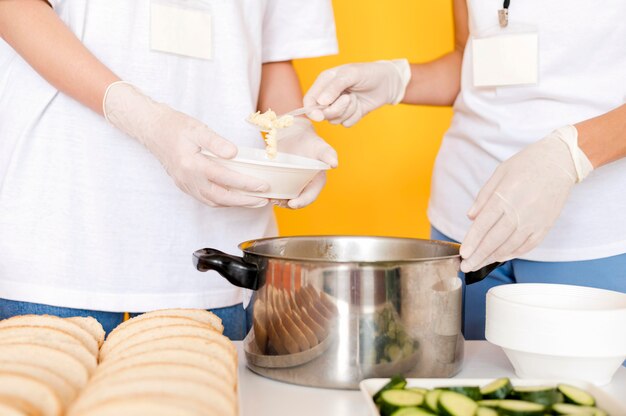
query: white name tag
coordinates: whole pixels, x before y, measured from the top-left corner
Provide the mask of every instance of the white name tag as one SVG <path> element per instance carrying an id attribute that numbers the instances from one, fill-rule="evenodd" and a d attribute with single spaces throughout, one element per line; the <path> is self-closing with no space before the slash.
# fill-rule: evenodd
<path id="1" fill-rule="evenodd" d="M 176 54 L 203 59 L 212 59 L 212 27 L 211 14 L 206 10 L 178 5 L 173 2 L 151 1 L 150 20 L 150 46 L 152 50 Z"/>
<path id="2" fill-rule="evenodd" d="M 499 86 L 529 84 L 536 84 L 538 80 L 538 34 L 534 32 L 526 33 L 512 33 L 472 39 L 473 67 L 473 76 L 474 86 L 480 87 L 487 86 Z"/>

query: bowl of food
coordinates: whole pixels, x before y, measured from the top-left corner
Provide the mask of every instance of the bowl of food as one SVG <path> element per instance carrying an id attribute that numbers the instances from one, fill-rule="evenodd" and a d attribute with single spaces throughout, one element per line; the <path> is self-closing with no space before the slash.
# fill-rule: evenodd
<path id="1" fill-rule="evenodd" d="M 273 158 L 269 158 L 265 150 L 251 147 L 239 147 L 237 156 L 232 159 L 221 159 L 205 149 L 202 153 L 224 167 L 243 174 L 255 177 L 266 182 L 271 186 L 267 192 L 244 192 L 248 195 L 274 199 L 293 199 L 297 197 L 308 183 L 320 172 L 330 169 L 329 165 L 321 161 L 287 153 L 277 152 Z"/>
<path id="2" fill-rule="evenodd" d="M 488 291 L 486 301 L 486 319 L 485 336 L 488 341 L 502 348 L 520 378 L 538 378 L 553 379 L 564 378 L 584 380 L 600 385 L 607 384 L 626 358 L 626 294 L 609 290 L 561 284 L 529 284 L 498 285 Z"/>

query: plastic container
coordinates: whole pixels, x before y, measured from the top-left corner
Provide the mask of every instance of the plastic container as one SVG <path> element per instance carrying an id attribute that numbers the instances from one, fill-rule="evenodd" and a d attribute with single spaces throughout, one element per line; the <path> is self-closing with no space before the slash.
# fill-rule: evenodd
<path id="1" fill-rule="evenodd" d="M 503 348 L 518 377 L 523 378 L 576 379 L 588 381 L 599 385 L 608 384 L 626 357 L 626 294 L 602 289 L 558 284 L 513 284 L 494 287 L 488 291 L 486 302 L 486 325 L 485 334 L 488 341 Z"/>
<path id="2" fill-rule="evenodd" d="M 222 159 L 205 150 L 202 153 L 221 165 L 230 169 L 246 175 L 253 176 L 270 184 L 270 190 L 266 192 L 241 192 L 249 195 L 274 199 L 295 199 L 318 172 L 330 169 L 329 165 L 317 160 L 295 155 L 279 152 L 274 159 L 269 159 L 264 149 L 245 147 L 239 147 L 238 155 L 232 159 Z"/>

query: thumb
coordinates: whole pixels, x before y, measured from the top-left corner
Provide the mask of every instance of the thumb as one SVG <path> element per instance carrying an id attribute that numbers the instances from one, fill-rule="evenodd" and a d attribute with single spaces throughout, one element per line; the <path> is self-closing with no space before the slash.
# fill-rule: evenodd
<path id="1" fill-rule="evenodd" d="M 236 156 L 238 151 L 237 146 L 219 135 L 205 125 L 202 125 L 194 131 L 194 136 L 196 144 L 203 149 L 207 150 L 221 158 L 230 159 Z"/>

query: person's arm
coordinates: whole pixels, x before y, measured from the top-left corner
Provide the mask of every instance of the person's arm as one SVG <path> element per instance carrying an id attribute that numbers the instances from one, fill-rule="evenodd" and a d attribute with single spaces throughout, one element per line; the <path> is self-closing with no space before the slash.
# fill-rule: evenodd
<path id="1" fill-rule="evenodd" d="M 45 0 L 1 0 L 0 5 L 0 36 L 6 42 L 45 79 L 56 88 L 98 113 L 102 115 L 102 102 L 107 86 L 120 79 L 95 57 L 88 50 L 61 20 Z"/>
<path id="2" fill-rule="evenodd" d="M 463 52 L 468 36 L 468 15 L 465 0 L 454 0 L 455 47 L 453 51 L 428 63 L 410 64 L 406 60 L 382 61 L 344 65 L 324 71 L 320 74 L 304 97 L 304 105 L 311 108 L 320 105 L 328 108 L 313 109 L 306 114 L 314 121 L 327 120 L 334 124 L 342 124 L 347 127 L 354 125 L 366 114 L 386 104 L 396 104 L 400 102 L 411 104 L 448 106 L 453 104 L 460 90 L 460 83 Z"/>
<path id="3" fill-rule="evenodd" d="M 464 50 L 469 36 L 468 19 L 468 14 L 466 0 L 454 0 L 454 17 L 455 47 L 453 51 L 431 62 L 410 65 L 411 69 L 411 78 L 407 86 L 402 102 L 408 104 L 449 106 L 453 104 L 460 90 L 461 78 L 461 70 Z"/>
<path id="4" fill-rule="evenodd" d="M 202 155 L 200 150 L 205 149 L 220 157 L 231 158 L 237 154 L 237 147 L 218 135 L 200 121 L 153 100 L 131 85 L 123 82 L 88 50 L 61 20 L 45 0 L 0 0 L 0 36 L 51 85 L 99 114 L 104 115 L 109 122 L 123 132 L 139 141 L 158 159 L 180 189 L 203 203 L 212 206 L 230 206 L 259 207 L 267 204 L 267 200 L 241 194 L 233 190 L 264 191 L 270 187 L 267 183 L 226 169 Z"/>
<path id="5" fill-rule="evenodd" d="M 579 123 L 575 125 L 578 132 L 578 145 L 588 158 L 594 168 L 596 168 L 617 160 L 626 157 L 626 104 L 602 115 Z"/>
<path id="6" fill-rule="evenodd" d="M 263 64 L 260 92 L 257 106 L 259 111 L 266 111 L 270 108 L 279 115 L 286 113 L 302 106 L 302 95 L 298 77 L 291 61 L 282 61 Z M 278 132 L 278 151 L 290 153 L 320 160 L 334 168 L 338 165 L 337 155 L 333 148 L 317 135 L 310 121 L 303 117 L 295 117 L 293 125 Z M 309 183 L 298 197 L 289 201 L 274 201 L 274 203 L 283 207 L 295 208 L 301 208 L 313 202 L 318 196 L 325 184 L 326 180 L 325 172 L 321 172 Z"/>

